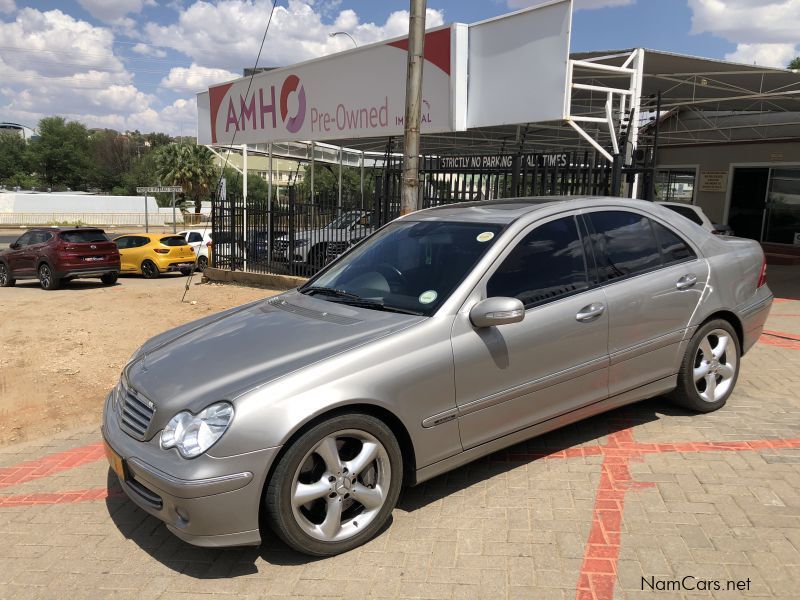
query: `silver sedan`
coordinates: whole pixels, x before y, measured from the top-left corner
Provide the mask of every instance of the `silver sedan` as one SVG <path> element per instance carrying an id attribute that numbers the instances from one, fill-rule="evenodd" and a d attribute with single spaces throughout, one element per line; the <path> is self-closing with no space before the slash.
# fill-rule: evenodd
<path id="1" fill-rule="evenodd" d="M 150 339 L 130 360 L 106 402 L 102 428 L 110 463 L 129 497 L 185 541 L 204 546 L 259 544 L 268 529 L 298 551 L 327 556 L 351 549 L 373 538 L 388 519 L 403 485 L 415 485 L 499 449 L 610 409 L 662 394 L 698 413 L 722 408 L 735 388 L 741 358 L 758 338 L 772 303 L 761 246 L 750 240 L 717 237 L 667 209 L 651 203 L 613 198 L 549 198 L 469 203 L 420 211 L 390 223 L 347 252 L 300 288 L 193 322 Z"/>

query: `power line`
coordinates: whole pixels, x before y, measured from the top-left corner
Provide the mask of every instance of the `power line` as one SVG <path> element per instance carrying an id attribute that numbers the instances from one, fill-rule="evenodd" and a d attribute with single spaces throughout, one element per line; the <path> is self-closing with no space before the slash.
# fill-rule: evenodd
<path id="1" fill-rule="evenodd" d="M 266 26 L 255 62 L 249 80 L 247 90 L 244 97 L 248 96 L 251 89 L 252 83 L 257 71 L 258 66 L 265 42 L 271 23 L 277 0 L 272 0 L 271 8 Z M 224 173 L 229 161 L 230 151 L 226 155 L 225 161 L 220 171 L 220 176 L 214 192 L 214 198 L 218 194 L 224 177 Z M 192 270 L 186 284 L 181 302 L 184 302 L 187 291 L 188 292 L 191 281 L 194 275 L 194 270 Z M 236 135 L 239 130 L 238 125 L 233 134 L 230 145 L 234 146 Z M 202 233 L 204 238 L 209 225 L 207 223 Z M 244 119 L 244 115 L 242 115 L 242 120 Z"/>

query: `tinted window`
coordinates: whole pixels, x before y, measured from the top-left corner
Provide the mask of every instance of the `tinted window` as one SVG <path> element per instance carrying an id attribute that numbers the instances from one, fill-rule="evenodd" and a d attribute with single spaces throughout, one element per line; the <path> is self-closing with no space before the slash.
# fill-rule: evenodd
<path id="1" fill-rule="evenodd" d="M 175 236 L 170 236 L 159 239 L 161 244 L 167 246 L 183 246 L 187 245 L 186 239 L 177 235 L 173 235 Z"/>
<path id="2" fill-rule="evenodd" d="M 688 260 L 695 258 L 695 254 L 684 240 L 670 229 L 652 220 L 652 224 L 662 253 L 664 264 L 671 264 Z"/>
<path id="3" fill-rule="evenodd" d="M 399 221 L 391 224 L 366 240 L 358 247 L 332 264 L 330 268 L 312 279 L 301 291 L 326 300 L 345 303 L 361 301 L 372 305 L 378 310 L 398 310 L 430 315 L 444 302 L 489 248 L 496 242 L 503 226 L 499 224 L 428 221 Z M 333 295 L 313 287 L 333 288 L 339 292 Z"/>
<path id="4" fill-rule="evenodd" d="M 72 243 L 83 243 L 102 242 L 109 241 L 109 239 L 103 231 L 99 230 L 83 230 L 79 231 L 70 231 L 61 233 L 60 236 L 64 241 Z"/>
<path id="5" fill-rule="evenodd" d="M 538 227 L 524 238 L 504 260 L 487 284 L 488 297 L 502 296 L 518 298 L 528 307 L 588 288 L 587 272 L 583 248 L 574 217 L 568 217 L 546 223 Z"/>
<path id="6" fill-rule="evenodd" d="M 197 232 L 191 232 L 188 236 L 188 243 L 202 242 L 203 238 L 201 234 Z"/>
<path id="7" fill-rule="evenodd" d="M 150 238 L 145 237 L 141 236 L 134 236 L 131 241 L 129 246 L 130 248 L 143 247 L 151 242 Z"/>
<path id="8" fill-rule="evenodd" d="M 649 219 L 638 214 L 621 211 L 607 211 L 586 214 L 592 227 L 592 237 L 600 276 L 606 280 L 612 280 L 644 272 L 659 267 L 661 263 L 661 257 Z"/>
<path id="9" fill-rule="evenodd" d="M 133 238 L 129 237 L 121 237 L 114 240 L 115 244 L 117 245 L 118 249 L 122 249 L 129 248 Z"/>
<path id="10" fill-rule="evenodd" d="M 16 240 L 16 242 L 20 248 L 29 245 L 31 242 L 31 238 L 32 232 L 26 232 Z"/>
<path id="11" fill-rule="evenodd" d="M 693 222 L 701 226 L 703 222 L 702 220 L 695 210 L 687 206 L 663 205 L 667 208 L 689 219 Z"/>
<path id="12" fill-rule="evenodd" d="M 45 242 L 53 236 L 47 232 L 39 231 L 35 231 L 30 233 L 30 238 L 28 242 L 29 245 L 33 245 L 38 244 Z"/>

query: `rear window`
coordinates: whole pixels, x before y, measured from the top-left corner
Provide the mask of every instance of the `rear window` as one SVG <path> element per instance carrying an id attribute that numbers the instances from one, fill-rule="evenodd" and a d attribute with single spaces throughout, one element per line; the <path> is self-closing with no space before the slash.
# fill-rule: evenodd
<path id="1" fill-rule="evenodd" d="M 187 245 L 187 241 L 183 237 L 178 235 L 173 235 L 175 236 L 171 236 L 165 237 L 160 239 L 160 243 L 167 246 L 183 246 Z"/>
<path id="2" fill-rule="evenodd" d="M 703 224 L 702 220 L 695 210 L 689 207 L 670 205 L 663 205 L 667 208 L 687 218 L 693 222 L 699 225 Z"/>
<path id="3" fill-rule="evenodd" d="M 83 243 L 102 242 L 111 241 L 104 232 L 100 230 L 82 230 L 80 231 L 72 231 L 62 232 L 60 235 L 61 239 L 70 243 Z"/>

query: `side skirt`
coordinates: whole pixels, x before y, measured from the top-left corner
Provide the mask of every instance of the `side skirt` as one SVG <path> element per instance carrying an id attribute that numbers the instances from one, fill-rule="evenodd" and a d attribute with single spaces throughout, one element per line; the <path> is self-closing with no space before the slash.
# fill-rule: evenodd
<path id="1" fill-rule="evenodd" d="M 672 375 L 565 414 L 553 418 L 524 429 L 469 449 L 465 451 L 417 470 L 414 485 L 416 485 L 494 452 L 565 426 L 620 407 L 629 404 L 666 393 L 674 389 L 677 384 L 677 375 Z"/>

